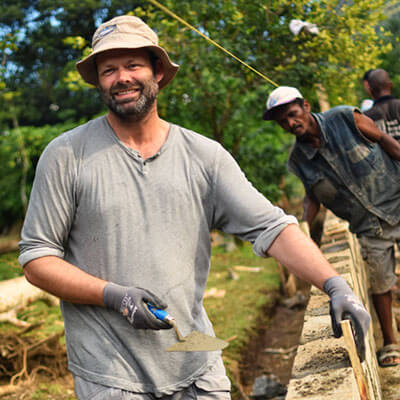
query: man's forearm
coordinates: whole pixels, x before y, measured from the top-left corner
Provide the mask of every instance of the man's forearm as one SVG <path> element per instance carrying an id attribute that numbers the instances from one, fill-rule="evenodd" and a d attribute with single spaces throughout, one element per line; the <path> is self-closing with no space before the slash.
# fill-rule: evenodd
<path id="1" fill-rule="evenodd" d="M 47 256 L 32 260 L 24 266 L 24 272 L 27 280 L 32 284 L 62 299 L 73 303 L 88 304 L 104 306 L 103 299 L 103 291 L 107 282 L 91 275 L 58 257 L 52 256 Z"/>
<path id="2" fill-rule="evenodd" d="M 393 159 L 400 160 L 400 143 L 390 135 L 380 130 L 377 126 L 374 121 L 365 115 L 359 113 L 354 111 L 355 122 L 359 130 L 370 140 L 378 143 L 383 150 Z"/>
<path id="3" fill-rule="evenodd" d="M 327 279 L 338 274 L 325 258 L 315 243 L 302 232 L 298 226 L 293 224 L 286 227 L 277 237 L 268 250 L 268 254 L 277 260 L 296 276 L 314 285 L 322 290 L 323 285 Z"/>
<path id="4" fill-rule="evenodd" d="M 398 141 L 388 134 L 386 133 L 382 133 L 382 135 L 379 140 L 378 143 L 385 152 L 392 158 L 396 160 L 400 160 L 400 145 Z"/>

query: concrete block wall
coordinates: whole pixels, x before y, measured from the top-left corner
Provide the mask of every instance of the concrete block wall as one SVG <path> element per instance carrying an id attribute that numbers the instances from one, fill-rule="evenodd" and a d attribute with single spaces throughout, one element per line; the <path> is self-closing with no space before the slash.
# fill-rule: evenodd
<path id="1" fill-rule="evenodd" d="M 359 400 L 358 388 L 345 346 L 343 337 L 339 339 L 333 337 L 329 313 L 328 296 L 313 286 L 305 315 L 303 328 L 300 342 L 294 362 L 286 400 L 315 400 L 319 399 L 328 400 Z M 356 237 L 349 232 L 347 223 L 337 218 L 332 213 L 327 212 L 324 227 L 321 249 L 328 260 L 334 267 L 347 281 L 357 295 L 371 313 L 371 304 L 368 295 L 368 279 Z M 366 341 L 366 359 L 362 364 L 366 380 L 369 400 L 382 400 L 382 393 L 375 354 L 376 350 L 372 325 Z"/>

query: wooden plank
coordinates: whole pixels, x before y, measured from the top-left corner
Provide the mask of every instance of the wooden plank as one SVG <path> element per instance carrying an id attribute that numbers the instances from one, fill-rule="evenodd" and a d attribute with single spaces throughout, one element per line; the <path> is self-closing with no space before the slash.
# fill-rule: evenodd
<path id="1" fill-rule="evenodd" d="M 353 370 L 357 384 L 361 400 L 370 400 L 369 396 L 366 382 L 363 369 L 359 358 L 357 352 L 351 327 L 349 320 L 345 320 L 340 322 L 342 329 L 345 343 L 347 351 L 349 355 L 350 360 Z"/>

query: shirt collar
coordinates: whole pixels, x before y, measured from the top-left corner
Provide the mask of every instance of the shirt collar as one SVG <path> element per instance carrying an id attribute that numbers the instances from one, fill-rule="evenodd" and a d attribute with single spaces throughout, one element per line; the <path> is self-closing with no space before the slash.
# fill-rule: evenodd
<path id="1" fill-rule="evenodd" d="M 391 95 L 386 95 L 384 96 L 383 96 L 379 98 L 374 101 L 374 105 L 379 103 L 382 102 L 392 99 L 395 99 L 395 97 Z"/>

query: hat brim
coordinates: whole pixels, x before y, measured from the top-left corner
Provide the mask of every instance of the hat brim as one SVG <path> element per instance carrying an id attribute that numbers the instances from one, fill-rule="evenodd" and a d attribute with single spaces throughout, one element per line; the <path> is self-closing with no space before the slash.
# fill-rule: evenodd
<path id="1" fill-rule="evenodd" d="M 275 105 L 275 106 L 270 109 L 265 111 L 263 114 L 262 119 L 265 120 L 273 120 L 273 114 L 276 110 L 278 108 L 282 106 L 286 105 L 295 101 L 298 97 L 293 97 L 295 98 L 290 99 Z"/>
<path id="2" fill-rule="evenodd" d="M 138 36 L 138 44 L 136 45 L 132 44 L 132 39 L 128 42 L 118 41 L 118 45 L 116 45 L 114 40 L 110 43 L 105 42 L 103 46 L 99 46 L 96 50 L 80 61 L 76 63 L 76 67 L 79 73 L 85 82 L 97 86 L 98 82 L 98 78 L 97 69 L 95 61 L 96 56 L 107 51 L 119 49 L 140 49 L 147 48 L 153 52 L 160 60 L 163 66 L 164 75 L 159 84 L 159 88 L 161 89 L 167 85 L 175 76 L 180 66 L 172 62 L 164 49 L 149 42 L 148 44 L 143 38 Z"/>

